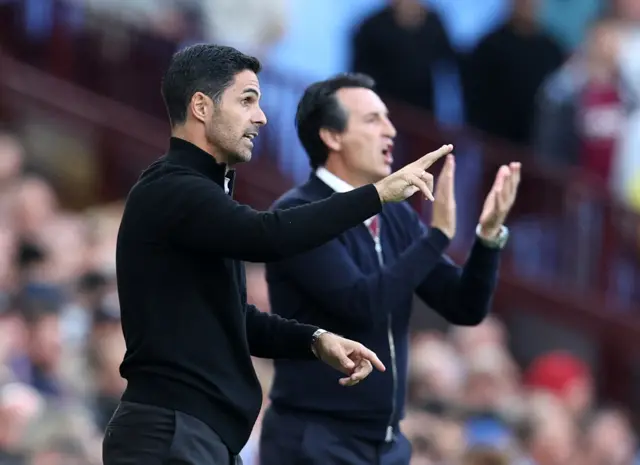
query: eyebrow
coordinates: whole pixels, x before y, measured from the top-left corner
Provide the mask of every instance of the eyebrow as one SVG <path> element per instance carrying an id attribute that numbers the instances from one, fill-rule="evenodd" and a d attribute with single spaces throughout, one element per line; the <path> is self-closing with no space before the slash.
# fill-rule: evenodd
<path id="1" fill-rule="evenodd" d="M 257 90 L 253 88 L 246 88 L 243 92 L 243 94 L 247 94 L 248 93 L 253 94 L 258 98 L 260 98 L 260 92 Z"/>
<path id="2" fill-rule="evenodd" d="M 389 111 L 387 110 L 383 111 L 377 111 L 369 112 L 364 115 L 364 117 L 379 116 L 389 116 Z"/>

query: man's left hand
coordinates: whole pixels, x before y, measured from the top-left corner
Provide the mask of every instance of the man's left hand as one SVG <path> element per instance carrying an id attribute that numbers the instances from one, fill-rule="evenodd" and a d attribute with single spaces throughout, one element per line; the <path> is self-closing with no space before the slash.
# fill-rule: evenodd
<path id="1" fill-rule="evenodd" d="M 496 238 L 500 232 L 505 220 L 515 201 L 520 180 L 521 167 L 520 163 L 513 162 L 508 165 L 501 166 L 497 174 L 492 188 L 485 201 L 479 221 L 480 227 L 480 233 L 483 238 L 490 240 Z"/>
<path id="2" fill-rule="evenodd" d="M 339 336 L 332 333 L 324 333 L 318 339 L 312 348 L 319 359 L 330 366 L 348 376 L 340 379 L 339 383 L 344 386 L 352 386 L 364 379 L 371 373 L 374 367 L 380 371 L 385 371 L 385 367 L 375 353 L 359 343 Z"/>

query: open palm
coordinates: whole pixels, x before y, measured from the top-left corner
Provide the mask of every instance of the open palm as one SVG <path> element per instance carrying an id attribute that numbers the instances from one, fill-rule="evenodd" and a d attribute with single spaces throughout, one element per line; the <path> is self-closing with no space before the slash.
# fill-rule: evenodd
<path id="1" fill-rule="evenodd" d="M 515 201 L 520 180 L 521 164 L 515 162 L 500 167 L 497 174 L 493 185 L 484 203 L 479 222 L 483 233 L 489 236 L 494 236 L 498 233 Z"/>

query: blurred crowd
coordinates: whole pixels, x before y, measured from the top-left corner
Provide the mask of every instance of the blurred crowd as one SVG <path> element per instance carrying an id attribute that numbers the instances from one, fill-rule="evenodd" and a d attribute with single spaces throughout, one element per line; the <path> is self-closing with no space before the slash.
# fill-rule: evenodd
<path id="1" fill-rule="evenodd" d="M 481 7 L 459 0 L 448 6 L 437 0 L 389 0 L 370 2 L 380 8 L 362 6 L 367 2 L 352 0 L 347 7 L 323 19 L 345 22 L 349 16 L 356 20 L 342 28 L 347 30 L 346 67 L 374 76 L 380 95 L 411 104 L 435 115 L 443 123 L 469 124 L 484 133 L 517 146 L 531 148 L 540 162 L 554 168 L 579 167 L 588 180 L 613 192 L 622 203 L 640 212 L 640 161 L 634 155 L 640 148 L 640 3 L 634 0 L 590 1 L 526 0 L 491 0 L 487 5 L 491 19 L 482 19 Z M 271 53 L 281 41 L 293 41 L 297 27 L 293 21 L 304 21 L 305 14 L 313 16 L 316 1 L 301 9 L 295 0 L 171 0 L 160 3 L 150 0 L 64 0 L 82 10 L 83 25 L 103 31 L 108 46 L 105 57 L 126 46 L 127 31 L 145 29 L 175 42 L 177 46 L 199 41 L 229 44 L 264 60 L 268 67 L 277 61 Z M 478 24 L 486 23 L 487 32 L 478 36 L 471 46 L 455 39 L 457 29 L 478 29 L 472 18 L 463 23 L 461 12 L 453 8 L 474 10 Z M 308 50 L 301 54 L 289 45 L 288 54 L 302 69 Z M 331 36 L 313 38 L 310 31 L 304 47 L 332 40 Z"/>
<path id="2" fill-rule="evenodd" d="M 582 17 L 580 46 L 573 48 L 539 22 L 542 0 L 513 0 L 509 14 L 471 49 L 460 50 L 440 12 L 417 0 L 392 0 L 354 26 L 351 41 L 351 68 L 373 75 L 382 94 L 439 113 L 442 70 L 453 70 L 458 77 L 465 122 L 492 136 L 532 150 L 539 162 L 554 167 L 579 167 L 589 182 L 613 191 L 620 201 L 640 212 L 640 53 L 640 1 L 617 0 Z M 122 205 L 104 205 L 80 212 L 63 210 L 56 194 L 56 180 L 41 176 L 16 136 L 0 132 L 0 465 L 99 465 L 102 432 L 125 386 L 117 370 L 124 354 L 114 273 L 115 243 Z M 563 351 L 544 354 L 523 369 L 510 355 L 507 329 L 493 316 L 479 327 L 415 333 L 411 352 L 409 405 L 403 427 L 414 448 L 413 465 L 634 465 L 637 461 L 637 440 L 623 408 L 596 406 L 594 374 L 581 360 Z M 67 0 L 88 9 L 87 23 L 102 30 L 113 43 L 123 40 L 123 29 L 109 26 L 123 21 L 134 28 L 146 28 L 180 43 L 202 40 L 229 44 L 268 60 L 269 51 L 288 32 L 289 2 L 280 0 Z M 262 267 L 250 266 L 247 271 L 249 301 L 268 312 L 269 303 Z M 267 396 L 272 376 L 271 363 L 256 359 L 255 365 Z M 243 452 L 246 465 L 256 465 L 256 433 Z"/>
<path id="3" fill-rule="evenodd" d="M 640 463 L 639 443 L 625 410 L 613 405 L 597 406 L 594 374 L 589 366 L 573 354 L 563 351 L 553 351 L 540 355 L 524 368 L 518 366 L 509 349 L 509 337 L 505 326 L 496 316 L 490 316 L 478 327 L 450 327 L 446 332 L 422 331 L 413 333 L 409 367 L 409 398 L 401 428 L 413 445 L 412 465 L 636 465 Z M 268 312 L 269 302 L 263 267 L 250 264 L 246 270 L 250 300 Z M 263 407 L 268 404 L 268 392 L 273 373 L 270 361 L 254 360 L 265 394 Z M 260 465 L 256 458 L 261 424 L 258 420 L 252 438 L 243 453 L 246 465 Z"/>
<path id="4" fill-rule="evenodd" d="M 78 213 L 63 210 L 58 203 L 53 181 L 44 180 L 28 163 L 19 140 L 5 132 L 0 137 L 0 401 L 0 465 L 100 465 L 100 445 L 103 430 L 125 386 L 117 371 L 124 352 L 114 277 L 115 240 L 122 206 L 105 206 Z M 595 409 L 593 375 L 589 367 L 571 354 L 561 352 L 544 354 L 522 372 L 508 351 L 509 342 L 505 327 L 493 316 L 477 328 L 453 328 L 445 333 L 427 331 L 414 334 L 410 365 L 410 400 L 402 427 L 414 446 L 413 465 L 439 464 L 444 465 L 635 465 L 637 440 L 624 411 L 613 408 Z M 269 312 L 269 299 L 262 265 L 247 266 L 248 300 Z M 265 406 L 273 374 L 270 361 L 254 360 L 265 394 Z M 260 421 L 243 454 L 246 465 L 255 465 Z"/>
<path id="5" fill-rule="evenodd" d="M 0 464 L 85 465 L 100 463 L 100 447 L 103 429 L 111 415 L 125 385 L 117 370 L 124 354 L 124 344 L 119 321 L 119 311 L 114 276 L 115 239 L 119 222 L 120 207 L 106 207 L 80 213 L 72 213 L 61 209 L 51 183 L 29 167 L 20 141 L 5 132 L 0 137 Z"/>
<path id="6" fill-rule="evenodd" d="M 428 332 L 415 335 L 411 353 L 410 378 L 410 403 L 403 427 L 414 446 L 412 465 L 442 464 L 489 465 L 511 464 L 520 465 L 636 464 L 636 440 L 624 411 L 613 408 L 597 409 L 594 403 L 594 380 L 590 368 L 575 356 L 561 351 L 542 354 L 523 370 L 519 369 L 509 353 L 507 335 L 501 321 L 491 317 L 476 328 L 454 328 L 446 334 Z"/>
<path id="7" fill-rule="evenodd" d="M 634 0 L 619 0 L 605 3 L 582 21 L 583 39 L 576 49 L 568 50 L 557 36 L 540 19 L 544 4 L 559 3 L 541 0 L 513 0 L 509 15 L 470 50 L 462 51 L 454 47 L 440 15 L 418 0 L 394 0 L 385 8 L 369 17 L 357 28 L 353 40 L 353 69 L 373 75 L 382 94 L 420 107 L 430 112 L 437 112 L 437 95 L 445 89 L 436 82 L 444 64 L 458 70 L 466 122 L 487 134 L 517 146 L 531 148 L 540 162 L 555 167 L 579 167 L 585 176 L 600 187 L 612 190 L 622 202 L 639 211 L 640 161 L 636 154 L 640 151 L 639 127 L 640 93 L 640 3 Z"/>

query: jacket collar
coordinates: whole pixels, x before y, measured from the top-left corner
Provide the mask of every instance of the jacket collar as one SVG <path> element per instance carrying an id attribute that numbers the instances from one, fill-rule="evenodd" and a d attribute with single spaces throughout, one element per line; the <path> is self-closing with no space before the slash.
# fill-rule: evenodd
<path id="1" fill-rule="evenodd" d="M 182 166 L 190 168 L 208 177 L 226 190 L 231 194 L 233 191 L 233 187 L 235 176 L 235 170 L 231 169 L 227 170 L 227 165 L 222 163 L 218 163 L 213 156 L 191 143 L 183 139 L 175 137 L 170 138 L 169 150 L 166 159 L 172 163 Z"/>

